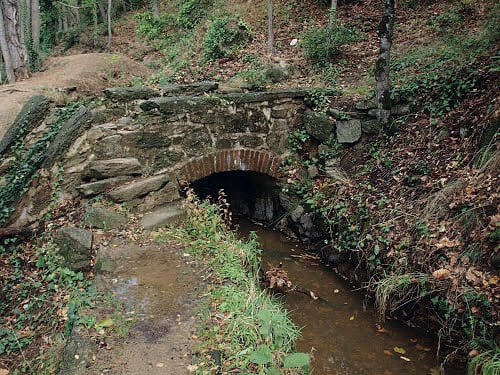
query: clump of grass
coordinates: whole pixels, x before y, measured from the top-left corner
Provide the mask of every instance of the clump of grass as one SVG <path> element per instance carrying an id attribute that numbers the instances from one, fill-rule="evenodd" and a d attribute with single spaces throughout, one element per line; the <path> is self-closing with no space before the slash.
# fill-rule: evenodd
<path id="1" fill-rule="evenodd" d="M 369 288 L 375 291 L 376 304 L 379 314 L 382 319 L 386 317 L 387 307 L 394 311 L 403 305 L 409 302 L 414 301 L 426 295 L 427 293 L 424 287 L 429 278 L 428 274 L 420 273 L 406 273 L 404 274 L 393 274 L 379 280 L 372 284 L 373 285 Z"/>
<path id="2" fill-rule="evenodd" d="M 256 235 L 252 235 L 248 241 L 241 240 L 227 225 L 231 217 L 223 195 L 219 200 L 219 204 L 214 205 L 207 202 L 202 202 L 190 191 L 186 201 L 187 219 L 185 225 L 181 228 L 172 229 L 157 237 L 161 241 L 168 241 L 175 238 L 188 245 L 187 250 L 211 269 L 213 283 L 209 288 L 208 300 L 200 312 L 203 322 L 199 337 L 203 340 L 199 352 L 217 352 L 221 358 L 214 363 L 222 374 L 236 368 L 244 373 L 280 374 L 285 367 L 288 374 L 299 374 L 308 372 L 309 356 L 304 353 L 295 353 L 295 341 L 300 333 L 299 328 L 293 324 L 281 302 L 275 297 L 260 289 L 258 276 L 260 259 L 260 253 Z M 212 369 L 214 365 L 201 361 L 199 365 L 201 371 Z"/>
<path id="3" fill-rule="evenodd" d="M 471 359 L 469 363 L 467 375 L 471 375 L 481 374 L 484 375 L 496 375 L 500 373 L 500 351 L 498 348 L 495 350 L 487 351 L 480 354 Z"/>

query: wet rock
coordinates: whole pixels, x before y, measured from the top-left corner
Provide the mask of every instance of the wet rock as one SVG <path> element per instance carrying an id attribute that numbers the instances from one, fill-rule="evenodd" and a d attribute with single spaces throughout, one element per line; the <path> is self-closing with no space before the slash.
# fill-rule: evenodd
<path id="1" fill-rule="evenodd" d="M 168 174 L 164 174 L 151 177 L 131 183 L 117 190 L 112 191 L 108 195 L 113 201 L 118 202 L 123 202 L 130 201 L 134 199 L 145 195 L 151 192 L 156 191 L 160 189 L 171 180 Z"/>
<path id="2" fill-rule="evenodd" d="M 185 210 L 182 209 L 175 205 L 168 205 L 152 212 L 145 214 L 142 219 L 140 223 L 144 228 L 148 229 L 152 229 L 166 226 L 166 225 L 183 220 L 186 214 Z"/>
<path id="3" fill-rule="evenodd" d="M 317 113 L 312 111 L 304 111 L 304 125 L 307 132 L 313 137 L 321 142 L 328 140 L 332 136 L 334 129 L 334 125 L 329 119 L 326 115 Z"/>
<path id="4" fill-rule="evenodd" d="M 312 215 L 310 214 L 305 214 L 300 217 L 300 222 L 302 229 L 303 227 L 304 232 L 307 232 L 313 229 L 313 222 Z"/>
<path id="5" fill-rule="evenodd" d="M 91 227 L 101 229 L 114 229 L 124 225 L 127 221 L 126 217 L 120 214 L 103 208 L 97 207 L 88 208 L 84 217 L 84 224 Z"/>
<path id="6" fill-rule="evenodd" d="M 299 205 L 291 212 L 290 217 L 294 222 L 299 222 L 301 218 L 305 211 L 304 207 L 301 205 Z"/>
<path id="7" fill-rule="evenodd" d="M 118 176 L 93 182 L 80 185 L 76 188 L 79 193 L 85 197 L 89 197 L 93 196 L 98 195 L 118 186 L 128 181 L 133 177 L 130 176 Z"/>
<path id="8" fill-rule="evenodd" d="M 332 109 L 328 109 L 328 114 L 331 116 L 336 120 L 340 120 L 342 116 L 342 114 L 340 110 L 331 108 Z"/>
<path id="9" fill-rule="evenodd" d="M 373 118 L 377 118 L 378 114 L 378 109 L 371 109 L 367 112 L 368 116 L 369 116 Z"/>
<path id="10" fill-rule="evenodd" d="M 65 262 L 65 266 L 75 271 L 84 271 L 90 269 L 92 252 L 92 232 L 90 231 L 72 227 L 64 227 L 57 230 L 54 236 L 54 241 L 58 247 L 60 253 L 63 257 Z"/>
<path id="11" fill-rule="evenodd" d="M 361 135 L 361 121 L 357 119 L 351 119 L 353 120 L 341 121 L 337 121 L 336 131 L 337 137 L 338 142 L 343 144 L 344 143 L 355 143 L 360 139 Z"/>
<path id="12" fill-rule="evenodd" d="M 139 161 L 135 158 L 118 158 L 114 159 L 95 161 L 91 162 L 85 174 L 86 176 L 91 178 L 100 179 L 119 176 L 136 175 L 140 175 L 142 172 L 142 167 Z"/>
<path id="13" fill-rule="evenodd" d="M 157 91 L 153 89 L 145 87 L 113 87 L 104 89 L 103 92 L 107 97 L 113 100 L 125 102 L 140 99 L 147 99 L 160 95 Z"/>
<path id="14" fill-rule="evenodd" d="M 43 95 L 33 95 L 23 107 L 12 124 L 8 129 L 0 140 L 0 155 L 2 155 L 9 151 L 9 150 L 18 139 L 22 139 L 30 132 L 42 123 L 49 110 L 49 99 Z"/>

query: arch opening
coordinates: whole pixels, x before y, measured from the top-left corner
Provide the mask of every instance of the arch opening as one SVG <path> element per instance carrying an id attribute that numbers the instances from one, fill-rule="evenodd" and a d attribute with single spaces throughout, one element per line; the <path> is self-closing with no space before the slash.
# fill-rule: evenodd
<path id="1" fill-rule="evenodd" d="M 277 179 L 266 174 L 258 172 L 248 171 L 225 171 L 227 172 L 214 173 L 194 181 L 190 185 L 201 199 L 216 199 L 220 190 L 223 189 L 227 197 L 232 212 L 237 215 L 243 215 L 256 220 L 273 223 L 285 212 L 281 206 L 279 197 L 280 189 Z"/>

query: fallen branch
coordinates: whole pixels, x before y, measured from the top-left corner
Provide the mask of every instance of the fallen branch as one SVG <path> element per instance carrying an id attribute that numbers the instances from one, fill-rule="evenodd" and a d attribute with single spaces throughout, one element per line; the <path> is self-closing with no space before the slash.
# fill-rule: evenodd
<path id="1" fill-rule="evenodd" d="M 27 237 L 35 235 L 39 233 L 41 231 L 37 228 L 27 227 L 7 227 L 3 228 L 0 228 L 0 238 L 17 237 Z"/>

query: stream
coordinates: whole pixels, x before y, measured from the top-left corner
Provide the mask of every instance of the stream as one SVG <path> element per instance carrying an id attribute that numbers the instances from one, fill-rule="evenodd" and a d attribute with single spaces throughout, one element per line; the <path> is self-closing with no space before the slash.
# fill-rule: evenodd
<path id="1" fill-rule="evenodd" d="M 279 233 L 241 218 L 236 218 L 239 234 L 246 238 L 251 231 L 257 232 L 262 249 L 262 268 L 266 270 L 277 266 L 281 261 L 293 284 L 309 289 L 326 301 L 315 300 L 304 294 L 293 292 L 284 296 L 284 301 L 294 323 L 302 327 L 302 337 L 297 343 L 297 350 L 301 352 L 311 352 L 314 359 L 312 365 L 314 374 L 327 375 L 379 375 L 414 374 L 418 375 L 439 374 L 439 366 L 436 356 L 437 343 L 435 339 L 419 330 L 411 328 L 398 322 L 389 320 L 378 323 L 377 313 L 372 306 L 364 307 L 365 298 L 361 292 L 351 290 L 353 288 L 332 271 L 327 269 L 316 260 L 310 257 L 299 258 L 305 253 L 300 244 L 289 240 Z M 445 374 L 459 374 L 454 370 Z"/>

